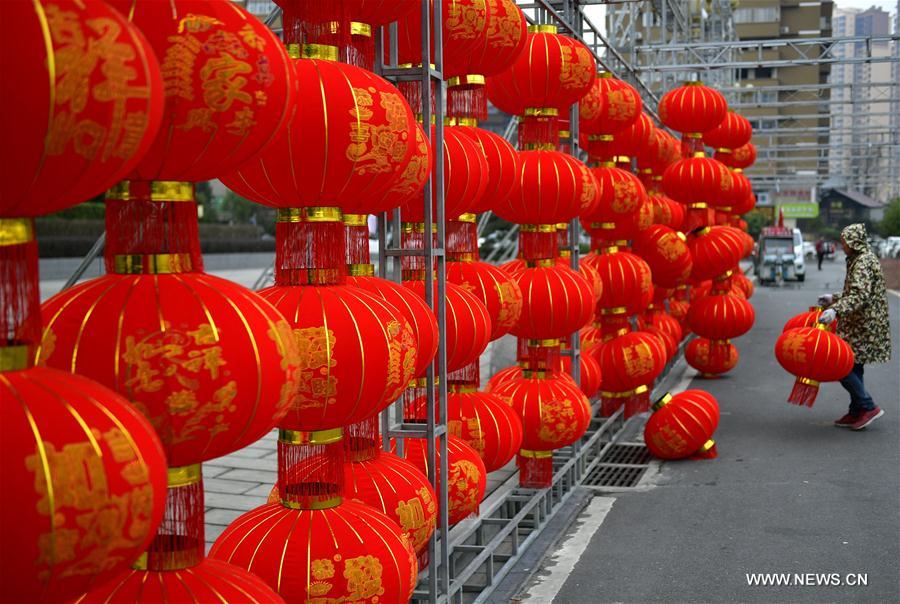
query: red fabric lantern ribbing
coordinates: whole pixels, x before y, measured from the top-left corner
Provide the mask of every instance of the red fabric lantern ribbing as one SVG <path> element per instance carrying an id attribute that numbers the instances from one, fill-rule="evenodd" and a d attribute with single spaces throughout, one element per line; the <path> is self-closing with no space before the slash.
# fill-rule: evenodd
<path id="1" fill-rule="evenodd" d="M 613 135 L 613 144 L 618 156 L 635 157 L 640 154 L 644 147 L 650 143 L 651 138 L 655 138 L 655 127 L 651 118 L 642 111 L 634 123 L 618 132 Z"/>
<path id="2" fill-rule="evenodd" d="M 789 330 L 804 327 L 814 327 L 818 324 L 818 320 L 824 310 L 820 307 L 816 306 L 814 307 L 810 307 L 808 311 L 796 315 L 788 320 L 785 324 L 782 331 L 785 332 Z M 833 322 L 832 328 L 836 329 L 837 324 Z"/>
<path id="3" fill-rule="evenodd" d="M 599 392 L 602 382 L 602 373 L 599 362 L 595 359 L 589 347 L 582 350 L 579 356 L 579 375 L 580 377 L 579 386 L 581 390 L 588 399 L 592 398 Z M 571 375 L 571 358 L 567 356 L 561 356 L 560 360 L 561 364 L 561 369 L 560 373 L 563 375 Z"/>
<path id="4" fill-rule="evenodd" d="M 654 327 L 670 335 L 676 343 L 681 341 L 683 337 L 683 331 L 678 320 L 663 310 L 653 310 L 638 316 L 638 325 L 639 329 L 645 329 L 650 327 Z"/>
<path id="5" fill-rule="evenodd" d="M 368 506 L 347 499 L 342 504 L 323 510 L 291 509 L 278 503 L 266 504 L 239 517 L 227 528 L 211 547 L 210 556 L 247 570 L 260 578 L 288 602 L 304 602 L 327 597 L 339 601 L 364 601 L 405 602 L 412 596 L 418 568 L 415 553 L 408 539 L 398 526 L 383 514 Z"/>
<path id="6" fill-rule="evenodd" d="M 506 199 L 515 193 L 516 188 L 520 186 L 518 178 L 520 172 L 518 152 L 506 139 L 490 131 L 481 128 L 460 126 L 458 130 L 470 135 L 479 145 L 482 155 L 487 163 L 487 183 L 483 193 L 476 203 L 468 208 L 468 212 L 479 213 L 484 212 L 492 209 L 498 200 Z M 452 219 L 456 216 L 447 215 Z"/>
<path id="7" fill-rule="evenodd" d="M 732 149 L 731 153 L 727 153 L 716 151 L 715 158 L 731 168 L 747 169 L 755 163 L 757 156 L 756 146 L 749 142 L 739 148 Z"/>
<path id="8" fill-rule="evenodd" d="M 415 118 L 405 99 L 392 84 L 367 70 L 330 60 L 293 59 L 293 68 L 297 101 L 285 126 L 263 151 L 231 172 L 225 173 L 219 178 L 232 190 L 252 201 L 273 207 L 288 208 L 315 206 L 340 207 L 345 214 L 376 213 L 390 209 L 399 203 L 398 195 L 388 195 L 390 189 L 417 191 L 417 169 L 406 171 L 412 161 L 418 165 L 425 161 L 415 139 Z M 306 94 L 315 89 L 318 94 Z"/>
<path id="9" fill-rule="evenodd" d="M 714 355 L 710 354 L 714 344 L 706 338 L 694 338 L 687 345 L 685 349 L 685 358 L 688 364 L 699 372 L 700 377 L 713 378 L 730 371 L 737 365 L 740 357 L 738 349 L 730 342 L 725 343 L 727 349 L 724 353 L 720 352 Z"/>
<path id="10" fill-rule="evenodd" d="M 582 212 L 582 222 L 593 235 L 605 241 L 630 240 L 636 236 L 641 226 L 639 213 L 648 200 L 644 185 L 637 176 L 610 164 L 592 168 L 591 172 L 596 180 L 598 192 L 596 205 Z"/>
<path id="11" fill-rule="evenodd" d="M 603 294 L 597 304 L 597 308 L 602 315 L 608 318 L 617 317 L 625 317 L 642 312 L 652 300 L 653 292 L 650 266 L 640 257 L 629 252 L 617 251 L 612 253 L 590 254 L 584 257 L 582 261 L 592 266 L 600 276 L 603 286 Z"/>
<path id="12" fill-rule="evenodd" d="M 732 176 L 730 171 L 718 160 L 699 155 L 680 160 L 669 166 L 663 174 L 663 185 L 666 194 L 673 199 L 690 207 L 695 204 L 704 203 L 713 207 L 719 207 L 728 205 L 733 188 Z"/>
<path id="13" fill-rule="evenodd" d="M 752 281 L 741 271 L 739 271 L 732 276 L 732 284 L 733 290 L 740 290 L 746 299 L 750 299 L 754 292 L 755 287 Z"/>
<path id="14" fill-rule="evenodd" d="M 480 356 L 489 343 L 492 326 L 490 315 L 484 305 L 477 297 L 455 284 L 448 282 L 445 289 L 446 297 L 446 333 L 441 335 L 445 336 L 446 364 L 449 373 L 472 363 Z M 410 280 L 402 284 L 425 299 L 425 283 L 419 280 Z M 435 284 L 435 297 L 437 294 L 437 285 Z M 415 377 L 422 377 L 421 373 Z"/>
<path id="15" fill-rule="evenodd" d="M 741 336 L 751 329 L 755 320 L 755 312 L 751 304 L 744 298 L 729 294 L 718 294 L 705 296 L 693 302 L 688 312 L 688 323 L 692 331 L 702 337 L 712 340 L 727 340 Z"/>
<path id="16" fill-rule="evenodd" d="M 133 179 L 196 181 L 209 179 L 232 170 L 261 150 L 281 130 L 293 105 L 292 67 L 286 49 L 268 27 L 237 5 L 213 0 L 172 0 L 168 2 L 134 2 L 130 0 L 111 0 L 109 4 L 121 11 L 145 34 L 159 60 L 166 95 L 163 121 L 152 147 L 132 173 Z"/>
<path id="17" fill-rule="evenodd" d="M 745 206 L 749 203 L 748 199 L 753 197 L 752 190 L 752 186 L 748 178 L 739 170 L 730 170 L 731 184 L 731 188 L 718 198 L 719 202 L 713 205 L 726 212 L 735 214 L 746 213 Z M 755 198 L 753 202 L 755 205 Z"/>
<path id="18" fill-rule="evenodd" d="M 452 525 L 478 513 L 480 503 L 485 494 L 487 473 L 484 463 L 475 449 L 456 436 L 448 435 L 447 439 L 448 461 L 448 523 Z M 415 466 L 424 476 L 428 476 L 427 442 L 423 439 L 405 439 L 404 444 L 404 458 Z M 441 480 L 440 469 L 440 448 L 436 444 L 436 463 L 435 472 L 439 484 Z"/>
<path id="19" fill-rule="evenodd" d="M 597 186 L 595 178 L 584 164 L 571 156 L 560 152 L 535 150 L 519 152 L 519 172 L 516 179 L 519 184 L 508 197 L 492 201 L 495 214 L 508 221 L 522 224 L 551 225 L 569 221 L 581 213 L 590 210 L 596 202 Z"/>
<path id="20" fill-rule="evenodd" d="M 654 412 L 647 421 L 644 431 L 644 439 L 648 448 L 654 456 L 663 459 L 682 459 L 701 452 L 714 457 L 714 444 L 711 438 L 718 424 L 718 403 L 712 395 L 701 390 L 687 390 L 674 396 L 668 394 L 654 404 Z"/>
<path id="21" fill-rule="evenodd" d="M 686 135 L 695 135 L 699 139 L 699 134 L 711 130 L 720 124 L 727 112 L 727 103 L 723 95 L 715 89 L 705 86 L 700 81 L 692 81 L 667 92 L 659 102 L 659 116 L 664 125 Z"/>
<path id="22" fill-rule="evenodd" d="M 423 375 L 428 365 L 432 362 L 437 351 L 439 337 L 437 321 L 433 312 L 421 296 L 397 283 L 372 276 L 351 276 L 347 278 L 347 285 L 360 288 L 374 295 L 399 312 L 402 317 L 408 322 L 414 333 L 416 355 L 415 376 Z"/>
<path id="23" fill-rule="evenodd" d="M 652 225 L 637 235 L 633 243 L 633 249 L 636 254 L 645 260 L 650 268 L 654 286 L 665 288 L 673 288 L 686 282 L 691 273 L 693 262 L 685 237 L 682 233 L 661 225 Z"/>
<path id="24" fill-rule="evenodd" d="M 464 386 L 462 390 L 449 392 L 447 401 L 448 415 L 448 430 L 451 434 L 460 438 L 473 448 L 483 460 L 487 472 L 492 472 L 505 466 L 522 446 L 523 429 L 520 417 L 501 399 L 490 393 L 467 390 Z"/>
<path id="25" fill-rule="evenodd" d="M 677 140 L 664 129 L 655 128 L 654 133 L 636 155 L 638 166 L 641 170 L 649 169 L 655 174 L 662 174 L 667 166 L 682 158 L 680 146 Z"/>
<path id="26" fill-rule="evenodd" d="M 521 316 L 523 307 L 523 296 L 519 285 L 515 278 L 499 267 L 482 262 L 448 262 L 446 266 L 446 275 L 447 281 L 455 284 L 472 294 L 482 302 L 489 313 L 491 324 L 490 340 L 495 340 L 510 332 L 518 322 Z"/>
<path id="27" fill-rule="evenodd" d="M 9 93 L 3 96 L 0 125 L 5 140 L 0 158 L 0 180 L 3 184 L 0 216 L 25 217 L 58 211 L 96 196 L 129 173 L 152 144 L 162 118 L 163 90 L 157 60 L 143 35 L 120 14 L 102 2 L 81 3 L 74 0 L 40 1 L 30 2 L 4 2 L 0 8 L 0 87 Z"/>
<path id="28" fill-rule="evenodd" d="M 128 602 L 137 604 L 163 602 L 229 602 L 246 601 L 277 604 L 285 601 L 272 588 L 254 574 L 230 564 L 214 559 L 206 559 L 182 572 L 129 570 L 112 581 L 92 590 L 74 602 L 78 604 L 107 604 L 111 602 Z"/>
<path id="29" fill-rule="evenodd" d="M 535 339 L 554 339 L 566 337 L 589 322 L 592 314 L 594 303 L 593 289 L 590 283 L 578 273 L 566 267 L 555 265 L 527 268 L 513 275 L 521 290 L 523 298 L 527 303 L 523 305 L 521 316 L 511 333 L 520 337 Z"/>
<path id="30" fill-rule="evenodd" d="M 653 334 L 638 331 L 619 335 L 604 343 L 596 355 L 600 365 L 603 378 L 601 394 L 601 414 L 608 417 L 624 404 L 625 418 L 649 409 L 649 392 L 655 379 L 663 370 L 666 359 L 666 352 L 658 338 Z"/>
<path id="31" fill-rule="evenodd" d="M 579 127 L 581 131 L 590 135 L 612 135 L 623 131 L 633 125 L 641 117 L 643 105 L 640 95 L 631 85 L 615 77 L 609 72 L 603 71 L 595 79 L 579 105 Z"/>
<path id="32" fill-rule="evenodd" d="M 787 401 L 797 405 L 813 406 L 820 382 L 837 381 L 844 378 L 853 369 L 854 353 L 849 344 L 823 324 L 818 324 L 814 327 L 802 327 L 788 330 L 782 333 L 775 345 L 775 355 L 780 365 L 787 371 L 798 377 Z"/>
<path id="33" fill-rule="evenodd" d="M 688 236 L 688 243 L 693 261 L 691 278 L 694 282 L 712 279 L 723 275 L 734 268 L 744 254 L 744 239 L 739 230 L 726 226 L 713 226 L 703 228 Z"/>
<path id="34" fill-rule="evenodd" d="M 326 430 L 361 421 L 379 411 L 397 398 L 414 376 L 416 364 L 415 336 L 410 326 L 398 311 L 375 296 L 358 288 L 339 285 L 298 287 L 274 285 L 259 292 L 260 296 L 282 312 L 289 322 L 297 348 L 297 384 L 291 394 L 291 409 L 278 424 L 281 428 L 307 431 Z"/>
<path id="35" fill-rule="evenodd" d="M 0 521 L 4 530 L 5 550 L 0 575 L 4 588 L 4 597 L 12 602 L 65 602 L 126 569 L 151 542 L 164 512 L 166 487 L 165 458 L 154 429 L 123 397 L 84 377 L 51 369 L 38 367 L 21 370 L 0 371 L 0 452 L 4 461 L 4 486 L 8 492 L 0 505 Z"/>
<path id="36" fill-rule="evenodd" d="M 703 133 L 703 142 L 717 151 L 735 149 L 749 143 L 753 132 L 750 122 L 743 116 L 729 109 L 720 123 L 715 127 Z"/>
<path id="37" fill-rule="evenodd" d="M 150 421 L 159 434 L 170 466 L 185 466 L 224 455 L 260 439 L 289 408 L 299 359 L 289 326 L 275 308 L 251 292 L 231 282 L 205 274 L 188 272 L 177 274 L 109 274 L 72 287 L 47 300 L 42 307 L 45 328 L 38 356 L 40 364 L 84 375 L 110 387 L 129 399 Z"/>

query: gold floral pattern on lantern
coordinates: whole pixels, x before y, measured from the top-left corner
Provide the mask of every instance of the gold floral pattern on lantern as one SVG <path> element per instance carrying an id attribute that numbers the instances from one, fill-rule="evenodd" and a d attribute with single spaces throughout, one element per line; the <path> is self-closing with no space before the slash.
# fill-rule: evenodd
<path id="1" fill-rule="evenodd" d="M 453 39 L 462 40 L 476 39 L 485 30 L 486 13 L 486 5 L 485 0 L 454 0 L 450 4 L 444 19 L 445 36 Z"/>
<path id="2" fill-rule="evenodd" d="M 372 85 L 365 89 L 354 87 L 353 94 L 357 105 L 347 112 L 354 119 L 349 122 L 349 142 L 346 152 L 347 159 L 355 162 L 354 169 L 359 174 L 395 172 L 408 156 L 406 106 L 399 93 L 389 92 L 381 92 Z M 375 113 L 373 109 L 376 99 L 384 113 L 385 123 L 374 123 L 382 120 L 373 120 Z"/>
<path id="3" fill-rule="evenodd" d="M 331 357 L 337 343 L 334 332 L 324 327 L 311 327 L 292 330 L 298 349 L 300 378 L 297 384 L 294 403 L 301 409 L 320 407 L 326 407 L 332 400 L 337 391 L 338 381 L 336 376 L 331 374 L 330 369 L 336 366 L 338 362 Z"/>

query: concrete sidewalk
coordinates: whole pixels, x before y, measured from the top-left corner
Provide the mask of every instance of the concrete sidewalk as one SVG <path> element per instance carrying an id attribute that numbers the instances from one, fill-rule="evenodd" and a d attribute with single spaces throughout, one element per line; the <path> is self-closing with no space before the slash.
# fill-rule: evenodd
<path id="1" fill-rule="evenodd" d="M 558 581 L 553 602 L 569 604 L 612 602 L 900 602 L 900 385 L 900 337 L 900 298 L 890 294 L 894 355 L 892 364 L 867 366 L 865 381 L 876 402 L 885 409 L 885 416 L 861 433 L 832 427 L 832 421 L 846 412 L 847 394 L 838 384 L 824 384 L 813 409 L 786 404 L 793 380 L 776 362 L 772 349 L 786 319 L 814 304 L 819 292 L 840 290 L 844 263 L 827 263 L 821 273 L 812 265 L 806 283 L 779 289 L 758 287 L 752 301 L 758 314 L 753 332 L 735 341 L 742 358 L 733 374 L 718 380 L 694 380 L 689 387 L 706 389 L 718 398 L 723 413 L 717 436 L 719 458 L 714 461 L 665 462 L 651 490 L 618 495 L 570 573 L 564 577 L 537 579 Z M 748 586 L 747 573 L 837 573 L 842 582 L 848 573 L 865 573 L 868 586 Z M 591 526 L 590 507 L 580 519 L 582 526 Z M 539 590 L 534 583 L 521 594 Z M 569 533 L 577 539 L 580 528 Z M 556 564 L 550 557 L 544 567 Z"/>

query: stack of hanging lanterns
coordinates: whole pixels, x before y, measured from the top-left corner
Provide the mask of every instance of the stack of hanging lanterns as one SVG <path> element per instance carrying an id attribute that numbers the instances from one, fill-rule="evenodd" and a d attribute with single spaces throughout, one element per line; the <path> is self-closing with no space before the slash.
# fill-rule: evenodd
<path id="1" fill-rule="evenodd" d="M 745 297 L 732 293 L 732 275 L 739 271 L 738 262 L 747 252 L 745 233 L 737 228 L 716 224 L 716 212 L 741 202 L 735 198 L 752 194 L 747 180 L 741 173 L 734 174 L 718 160 L 706 156 L 702 139 L 707 132 L 713 142 L 732 146 L 745 140 L 749 134 L 749 125 L 728 112 L 724 97 L 716 91 L 697 82 L 689 82 L 665 94 L 660 102 L 660 117 L 667 126 L 682 133 L 682 158 L 667 167 L 663 175 L 663 184 L 667 194 L 687 207 L 685 230 L 689 232 L 688 243 L 692 257 L 691 283 L 704 289 L 703 284 L 708 282 L 708 293 L 692 301 L 687 316 L 688 327 L 701 338 L 693 340 L 686 351 L 688 362 L 706 376 L 719 375 L 732 369 L 737 364 L 738 352 L 730 340 L 746 333 L 751 328 L 755 318 L 753 309 Z"/>
<path id="2" fill-rule="evenodd" d="M 0 124 L 5 137 L 0 175 L 0 440 L 6 495 L 0 505 L 0 523 L 4 528 L 4 554 L 0 577 L 6 599 L 18 602 L 67 602 L 126 571 L 153 540 L 166 504 L 165 456 L 153 427 L 124 397 L 103 385 L 63 369 L 34 366 L 43 333 L 39 297 L 38 251 L 34 218 L 73 206 L 99 194 L 131 171 L 152 143 L 161 122 L 163 94 L 158 65 L 142 35 L 120 14 L 103 3 L 55 2 L 6 3 L 0 9 L 1 85 L 16 92 L 3 97 Z M 93 62 L 75 65 L 70 59 L 82 56 L 91 47 Z M 84 87 L 69 86 L 75 76 Z M 91 25 L 103 23 L 104 35 Z M 117 66 L 117 80 L 108 77 Z"/>
<path id="3" fill-rule="evenodd" d="M 111 2 L 142 30 L 149 43 L 143 57 L 152 52 L 160 62 L 165 99 L 161 128 L 144 157 L 106 195 L 105 276 L 85 282 L 51 298 L 43 306 L 45 327 L 38 355 L 39 363 L 88 376 L 119 392 L 150 421 L 160 437 L 169 467 L 165 514 L 156 535 L 132 569 L 86 594 L 82 601 L 134 600 L 183 597 L 182 571 L 204 578 L 194 596 L 202 599 L 246 589 L 262 600 L 276 597 L 273 591 L 238 568 L 205 559 L 203 487 L 200 462 L 229 453 L 258 439 L 287 411 L 296 382 L 297 352 L 287 323 L 275 308 L 245 288 L 203 273 L 193 182 L 208 179 L 256 154 L 282 126 L 294 100 L 288 54 L 268 29 L 240 8 L 206 0 L 174 0 L 171 4 Z M 121 114 L 123 129 L 141 120 Z M 104 69 L 104 73 L 129 74 L 128 69 Z M 93 95 L 114 94 L 97 85 Z M 131 90 L 119 80 L 115 90 Z M 153 584 L 153 590 L 140 591 L 144 584 Z M 117 60 L 129 56 L 120 48 Z"/>
<path id="4" fill-rule="evenodd" d="M 585 333 L 582 342 L 597 344 L 591 350 L 599 364 L 602 376 L 601 415 L 610 416 L 622 407 L 625 418 L 649 408 L 649 391 L 656 377 L 662 372 L 666 359 L 666 352 L 660 339 L 654 334 L 644 331 L 632 331 L 630 317 L 643 312 L 651 303 L 653 296 L 650 267 L 644 259 L 630 251 L 631 241 L 652 223 L 653 209 L 642 181 L 630 171 L 633 156 L 638 156 L 651 141 L 653 127 L 643 115 L 640 97 L 634 87 L 603 72 L 580 108 L 580 130 L 594 165 L 592 171 L 598 183 L 598 202 L 591 211 L 583 215 L 581 222 L 590 235 L 592 252 L 581 261 L 596 271 L 602 284 L 602 294 L 596 306 L 594 328 Z"/>
<path id="5" fill-rule="evenodd" d="M 567 223 L 594 205 L 597 185 L 587 168 L 578 160 L 557 150 L 559 139 L 559 116 L 589 90 L 595 77 L 595 63 L 587 48 L 577 41 L 558 34 L 552 25 L 530 26 L 523 51 L 508 70 L 487 79 L 487 96 L 502 111 L 519 116 L 518 142 L 520 151 L 516 179 L 520 185 L 506 197 L 492 200 L 494 212 L 503 219 L 520 224 L 519 254 L 525 265 L 512 274 L 524 297 L 521 315 L 511 333 L 519 338 L 518 357 L 523 369 L 521 376 L 493 385 L 490 391 L 511 406 L 523 421 L 523 438 L 517 461 L 520 471 L 520 484 L 529 487 L 547 487 L 552 481 L 552 450 L 574 443 L 586 431 L 591 413 L 588 400 L 575 383 L 560 373 L 560 342 L 579 330 L 590 318 L 594 299 L 594 286 L 581 275 L 558 262 L 558 223 Z"/>

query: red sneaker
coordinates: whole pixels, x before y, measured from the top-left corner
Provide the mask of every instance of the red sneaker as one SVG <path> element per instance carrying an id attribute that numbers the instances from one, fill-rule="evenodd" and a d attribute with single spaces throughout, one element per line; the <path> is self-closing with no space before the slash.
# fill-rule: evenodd
<path id="1" fill-rule="evenodd" d="M 869 411 L 865 411 L 858 416 L 855 422 L 849 427 L 854 430 L 861 430 L 865 428 L 875 420 L 881 417 L 884 413 L 882 409 L 876 406 L 875 408 Z"/>
<path id="2" fill-rule="evenodd" d="M 847 428 L 851 427 L 857 420 L 859 416 L 848 413 L 839 419 L 834 421 L 834 426 L 838 427 Z"/>

